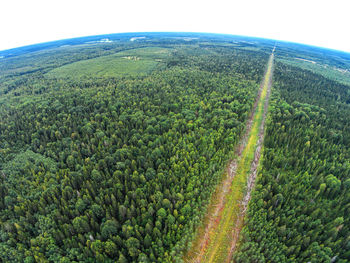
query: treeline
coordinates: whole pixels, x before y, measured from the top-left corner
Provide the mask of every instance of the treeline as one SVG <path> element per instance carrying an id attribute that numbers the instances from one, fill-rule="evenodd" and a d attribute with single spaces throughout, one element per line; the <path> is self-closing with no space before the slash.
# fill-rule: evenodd
<path id="1" fill-rule="evenodd" d="M 116 43 L 106 43 L 98 46 L 94 45 L 90 45 L 73 47 L 63 47 L 55 49 L 36 52 L 25 55 L 6 58 L 2 58 L 0 65 L 0 95 L 7 94 L 16 91 L 17 97 L 22 86 L 39 86 L 41 80 L 45 80 L 45 74 L 51 70 L 67 64 L 73 63 L 78 61 L 91 59 L 116 53 L 122 51 L 142 47 L 146 45 L 137 43 L 114 42 Z M 52 83 L 46 83 L 48 87 L 56 84 Z"/>
<path id="2" fill-rule="evenodd" d="M 255 191 L 249 204 L 245 226 L 241 233 L 241 241 L 239 251 L 235 254 L 234 262 L 350 262 L 350 256 L 350 150 L 350 129 L 349 125 L 350 107 L 350 88 L 310 72 L 278 63 L 275 70 L 273 99 L 271 103 L 264 145 L 264 154 Z"/>
<path id="3" fill-rule="evenodd" d="M 0 260 L 7 262 L 171 262 L 179 260 L 202 216 L 209 198 L 242 131 L 256 96 L 258 84 L 254 79 L 260 78 L 250 71 L 237 73 L 232 69 L 217 68 L 213 69 L 186 64 L 182 66 L 169 65 L 168 69 L 143 77 L 130 77 L 103 79 L 88 79 L 78 82 L 63 79 L 49 80 L 34 78 L 17 86 L 8 95 L 9 100 L 0 106 Z M 259 74 L 263 72 L 267 57 L 257 52 L 256 56 L 231 55 L 232 62 L 254 66 Z M 207 57 L 203 56 L 201 62 L 204 66 Z"/>
<path id="4" fill-rule="evenodd" d="M 253 80 L 259 83 L 262 79 L 264 74 L 265 66 L 263 63 L 267 61 L 268 57 L 267 53 L 254 51 L 235 49 L 231 46 L 210 45 L 204 44 L 197 47 L 191 46 L 176 50 L 174 55 L 168 63 L 169 67 L 175 65 L 183 67 L 196 68 L 211 72 L 218 72 L 237 76 L 249 80 Z"/>

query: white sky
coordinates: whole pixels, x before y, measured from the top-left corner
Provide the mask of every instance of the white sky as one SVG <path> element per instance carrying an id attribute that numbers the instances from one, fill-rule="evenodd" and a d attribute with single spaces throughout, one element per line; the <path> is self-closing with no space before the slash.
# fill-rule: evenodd
<path id="1" fill-rule="evenodd" d="M 156 31 L 171 31 L 223 33 L 270 38 L 308 44 L 342 50 L 350 53 L 350 0 L 208 0 L 98 0 L 94 1 L 86 0 L 0 0 L 0 50 L 31 44 L 74 37 L 110 33 Z"/>

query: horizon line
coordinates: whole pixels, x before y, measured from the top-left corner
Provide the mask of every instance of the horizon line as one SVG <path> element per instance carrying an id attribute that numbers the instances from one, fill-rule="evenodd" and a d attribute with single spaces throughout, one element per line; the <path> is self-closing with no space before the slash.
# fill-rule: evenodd
<path id="1" fill-rule="evenodd" d="M 266 37 L 260 37 L 248 35 L 244 35 L 227 33 L 205 32 L 201 32 L 179 31 L 132 31 L 128 32 L 107 33 L 103 34 L 84 35 L 59 39 L 45 41 L 17 46 L 0 50 L 0 53 L 7 52 L 13 50 L 39 45 L 52 43 L 77 39 L 81 38 L 106 36 L 111 35 L 135 34 L 165 33 L 192 34 L 224 35 L 222 36 L 240 37 L 244 37 L 258 39 L 287 43 L 294 44 L 311 47 L 332 51 L 341 52 L 350 55 L 350 51 L 348 51 L 327 47 L 321 46 L 305 43 L 290 41 L 291 40 L 274 39 Z M 28 51 L 29 54 L 32 51 Z"/>

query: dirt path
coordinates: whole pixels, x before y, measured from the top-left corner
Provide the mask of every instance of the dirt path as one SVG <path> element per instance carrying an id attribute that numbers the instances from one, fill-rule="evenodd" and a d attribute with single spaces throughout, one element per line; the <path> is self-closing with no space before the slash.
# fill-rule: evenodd
<path id="1" fill-rule="evenodd" d="M 232 232 L 232 240 L 230 250 L 226 260 L 227 263 L 231 261 L 234 252 L 239 239 L 239 235 L 244 223 L 244 219 L 249 201 L 250 201 L 252 191 L 254 187 L 258 169 L 264 137 L 264 130 L 266 117 L 268 108 L 268 104 L 271 90 L 272 83 L 273 67 L 273 62 L 275 47 L 274 47 L 271 55 L 267 71 L 265 76 L 264 85 L 266 85 L 266 92 L 267 92 L 264 104 L 264 110 L 262 120 L 259 129 L 259 137 L 257 143 L 253 162 L 251 163 L 251 167 L 249 176 L 247 180 L 247 186 L 246 193 L 242 202 L 241 207 L 241 212 L 236 221 L 235 226 Z"/>
<path id="2" fill-rule="evenodd" d="M 240 231 L 243 225 L 243 221 L 246 209 L 251 196 L 251 192 L 254 186 L 260 157 L 263 139 L 265 118 L 266 116 L 272 76 L 273 56 L 274 49 L 270 57 L 264 79 L 261 84 L 251 115 L 247 122 L 245 131 L 236 150 L 236 158 L 229 162 L 226 176 L 222 182 L 217 188 L 212 198 L 209 206 L 207 215 L 204 219 L 204 227 L 200 228 L 191 249 L 185 257 L 185 261 L 197 263 L 202 262 L 230 262 L 237 243 Z M 246 188 L 245 195 L 243 188 Z M 241 187 L 240 191 L 236 190 Z"/>

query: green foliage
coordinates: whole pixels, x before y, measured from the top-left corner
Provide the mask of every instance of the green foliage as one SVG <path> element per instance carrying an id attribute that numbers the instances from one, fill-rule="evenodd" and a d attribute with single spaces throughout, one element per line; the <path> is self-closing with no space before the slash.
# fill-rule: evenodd
<path id="1" fill-rule="evenodd" d="M 280 62 L 296 67 L 299 67 L 303 69 L 311 71 L 311 72 L 319 74 L 326 77 L 327 78 L 337 81 L 343 84 L 348 85 L 350 84 L 350 73 L 349 69 L 344 69 L 341 67 L 339 68 L 336 66 L 325 65 L 323 61 L 316 62 L 312 60 L 308 60 L 292 57 L 294 58 L 284 59 L 279 59 Z M 314 58 L 309 58 L 312 59 Z"/>
<path id="2" fill-rule="evenodd" d="M 133 237 L 130 237 L 126 242 L 126 246 L 128 250 L 129 255 L 133 258 L 139 257 L 138 256 L 140 252 L 139 249 L 140 248 L 140 244 L 139 240 Z"/>
<path id="3" fill-rule="evenodd" d="M 161 217 L 163 220 L 167 215 L 166 210 L 164 208 L 160 208 L 157 212 L 157 216 Z"/>
<path id="4" fill-rule="evenodd" d="M 101 230 L 101 234 L 103 238 L 107 239 L 114 236 L 118 234 L 118 226 L 116 222 L 112 220 L 107 220 L 102 226 Z"/>
<path id="5" fill-rule="evenodd" d="M 84 233 L 89 231 L 89 225 L 86 217 L 77 217 L 73 219 L 72 223 L 74 228 L 77 233 Z"/>
<path id="6" fill-rule="evenodd" d="M 203 37 L 189 40 L 170 38 L 150 38 L 144 41 L 117 41 L 107 44 L 98 44 L 56 48 L 3 59 L 0 68 L 0 262 L 177 262 L 190 241 L 216 185 L 249 116 L 272 43 L 267 40 L 251 44 L 240 42 L 232 43 L 232 39 Z M 348 123 L 350 96 L 349 87 L 316 74 L 280 63 L 275 70 L 275 90 L 266 132 L 261 172 L 248 211 L 247 225 L 243 230 L 240 250 L 236 257 L 236 262 L 345 262 L 350 260 L 349 245 L 350 132 Z M 326 57 L 318 51 L 305 48 L 300 51 L 307 59 L 320 61 L 324 56 L 328 66 L 346 70 L 349 63 L 343 53 Z M 296 56 L 297 49 L 291 44 L 281 44 L 276 55 L 283 58 Z"/>
<path id="7" fill-rule="evenodd" d="M 349 86 L 345 86 L 310 72 L 278 63 L 275 72 L 275 87 L 264 143 L 264 152 L 261 169 L 255 191 L 249 204 L 246 225 L 242 231 L 241 244 L 238 252 L 235 256 L 235 262 L 350 262 L 349 245 L 350 228 L 348 183 L 350 176 L 350 129 L 348 123 L 350 112 Z"/>
<path id="8" fill-rule="evenodd" d="M 50 158 L 44 156 L 39 153 L 36 153 L 29 149 L 24 152 L 20 152 L 14 155 L 14 158 L 10 161 L 4 163 L 2 169 L 5 174 L 17 175 L 22 174 L 27 170 L 35 169 L 37 173 L 39 170 L 44 171 L 46 170 L 52 172 L 56 172 L 56 163 Z"/>
<path id="9" fill-rule="evenodd" d="M 35 53 L 27 57 L 7 59 L 7 68 L 0 66 L 2 73 L 0 94 L 0 261 L 9 262 L 35 261 L 40 262 L 177 262 L 190 241 L 208 202 L 248 118 L 268 56 L 261 52 L 236 50 L 224 43 L 197 49 L 197 44 L 182 40 L 154 39 L 147 43 L 126 42 L 67 48 Z M 33 66 L 34 72 L 23 70 L 24 62 Z"/>

